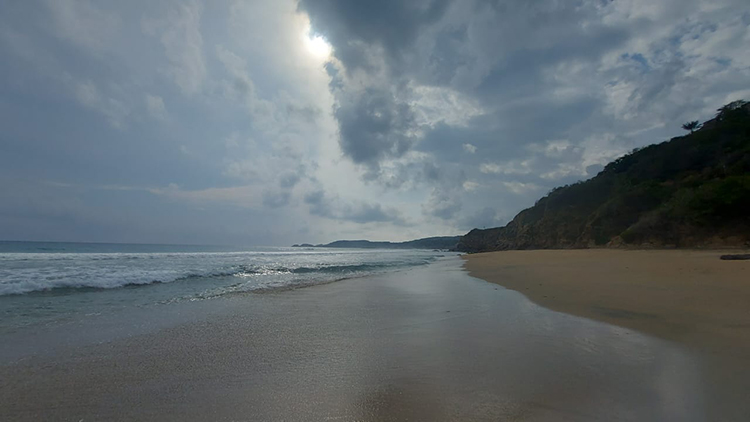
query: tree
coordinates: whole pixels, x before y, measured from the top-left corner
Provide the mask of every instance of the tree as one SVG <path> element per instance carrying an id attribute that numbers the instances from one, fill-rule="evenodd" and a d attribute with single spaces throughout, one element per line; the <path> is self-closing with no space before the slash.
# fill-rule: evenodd
<path id="1" fill-rule="evenodd" d="M 697 129 L 701 126 L 700 125 L 698 121 L 691 121 L 682 125 L 682 128 L 689 131 L 692 133 Z"/>
<path id="2" fill-rule="evenodd" d="M 736 110 L 742 108 L 750 103 L 747 102 L 749 101 L 741 100 L 737 100 L 732 102 L 731 102 L 717 110 L 719 112 L 724 112 Z"/>
<path id="3" fill-rule="evenodd" d="M 738 110 L 745 108 L 750 102 L 743 100 L 736 100 L 718 109 L 717 118 L 719 120 L 723 120 L 724 118 Z"/>

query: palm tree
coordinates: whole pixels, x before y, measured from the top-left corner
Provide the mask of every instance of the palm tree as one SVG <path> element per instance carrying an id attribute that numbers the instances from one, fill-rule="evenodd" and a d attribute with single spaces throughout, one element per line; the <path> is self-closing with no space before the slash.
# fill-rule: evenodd
<path id="1" fill-rule="evenodd" d="M 691 121 L 682 125 L 682 129 L 690 131 L 691 134 L 697 129 L 701 126 L 700 125 L 698 121 Z"/>

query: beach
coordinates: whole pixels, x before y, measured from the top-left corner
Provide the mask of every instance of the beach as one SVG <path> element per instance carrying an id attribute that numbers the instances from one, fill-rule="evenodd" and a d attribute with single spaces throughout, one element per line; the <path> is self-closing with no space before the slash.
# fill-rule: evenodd
<path id="1" fill-rule="evenodd" d="M 700 356 L 706 390 L 715 406 L 729 409 L 748 401 L 750 370 L 750 261 L 720 261 L 720 255 L 745 253 L 737 250 L 624 250 L 592 249 L 588 250 L 555 250 L 509 251 L 464 255 L 467 270 L 472 275 L 519 292 L 535 303 L 553 310 L 635 330 L 680 344 Z"/>
<path id="2" fill-rule="evenodd" d="M 547 308 L 637 330 L 690 346 L 715 352 L 730 353 L 733 349 L 738 356 L 750 354 L 750 261 L 725 261 L 719 259 L 721 255 L 739 251 L 667 250 L 624 250 L 592 249 L 588 250 L 548 250 L 495 252 L 466 255 L 466 267 L 472 275 L 522 293 L 531 300 Z"/>
<path id="3" fill-rule="evenodd" d="M 710 359 L 690 347 L 621 327 L 546 309 L 531 302 L 521 294 L 467 275 L 461 257 L 451 256 L 422 267 L 286 291 L 241 294 L 143 310 L 112 319 L 100 318 L 64 328 L 67 343 L 43 330 L 1 339 L 18 346 L 0 363 L 0 419 L 7 421 L 47 420 L 274 421 L 338 420 L 343 421 L 458 421 L 462 420 L 555 421 L 666 421 L 743 420 L 750 410 L 750 405 L 739 396 L 748 391 L 748 367 L 734 366 L 739 381 L 717 382 Z"/>

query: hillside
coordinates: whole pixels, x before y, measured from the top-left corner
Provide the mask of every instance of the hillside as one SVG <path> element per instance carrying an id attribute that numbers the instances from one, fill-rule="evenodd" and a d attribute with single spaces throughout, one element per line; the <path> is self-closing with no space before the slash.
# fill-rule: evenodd
<path id="1" fill-rule="evenodd" d="M 372 241 L 364 240 L 340 240 L 325 244 L 312 245 L 308 244 L 293 245 L 293 247 L 312 247 L 339 248 L 389 249 L 454 249 L 459 241 L 460 236 L 445 236 L 441 237 L 432 237 L 419 239 L 403 242 Z"/>
<path id="2" fill-rule="evenodd" d="M 636 150 L 610 163 L 594 178 L 571 185 L 555 188 L 532 207 L 522 211 L 506 226 L 482 230 L 476 228 L 462 237 L 457 247 L 460 251 L 473 252 L 499 250 L 635 246 L 656 247 L 750 246 L 750 104 L 739 100 L 722 108 L 714 119 L 708 121 L 696 132 Z"/>

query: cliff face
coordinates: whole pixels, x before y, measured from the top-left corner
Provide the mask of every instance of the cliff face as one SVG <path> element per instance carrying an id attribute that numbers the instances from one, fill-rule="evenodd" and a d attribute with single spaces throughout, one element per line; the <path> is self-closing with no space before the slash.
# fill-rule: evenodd
<path id="1" fill-rule="evenodd" d="M 715 119 L 709 121 L 697 132 L 637 150 L 608 164 L 603 171 L 590 180 L 554 189 L 532 207 L 520 212 L 507 226 L 483 230 L 474 229 L 460 239 L 457 250 L 472 252 L 499 250 L 639 246 L 667 247 L 750 246 L 750 104 L 738 102 L 724 107 Z"/>

